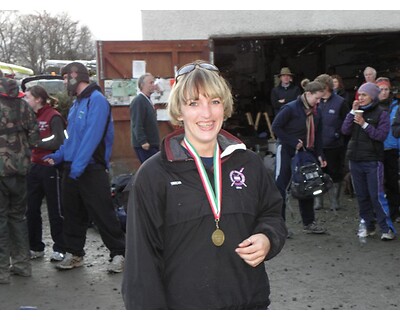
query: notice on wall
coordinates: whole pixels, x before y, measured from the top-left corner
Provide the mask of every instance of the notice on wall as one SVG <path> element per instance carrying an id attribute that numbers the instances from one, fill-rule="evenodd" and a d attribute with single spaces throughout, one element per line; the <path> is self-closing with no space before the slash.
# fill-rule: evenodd
<path id="1" fill-rule="evenodd" d="M 142 60 L 133 60 L 132 63 L 132 78 L 138 78 L 142 75 L 146 73 L 146 61 Z"/>
<path id="2" fill-rule="evenodd" d="M 136 96 L 138 92 L 137 85 L 137 79 L 114 79 L 112 80 L 105 80 L 104 84 L 105 88 L 105 95 L 107 99 L 111 105 L 130 105 L 131 102 Z"/>
<path id="3" fill-rule="evenodd" d="M 154 93 L 150 97 L 153 104 L 164 104 L 168 102 L 168 100 L 172 87 L 174 80 L 175 79 L 170 79 L 156 78 L 155 81 L 155 87 L 156 89 Z"/>

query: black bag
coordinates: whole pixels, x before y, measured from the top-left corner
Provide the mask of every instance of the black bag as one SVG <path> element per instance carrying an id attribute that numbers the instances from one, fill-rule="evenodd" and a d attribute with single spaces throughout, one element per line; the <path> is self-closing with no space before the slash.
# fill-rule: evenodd
<path id="1" fill-rule="evenodd" d="M 126 231 L 127 205 L 128 204 L 129 192 L 125 189 L 131 180 L 134 174 L 122 174 L 112 178 L 111 183 L 111 194 L 114 206 L 115 212 L 120 223 L 121 227 L 124 232 Z"/>
<path id="2" fill-rule="evenodd" d="M 306 150 L 302 151 L 297 151 L 292 160 L 292 179 L 290 189 L 293 197 L 299 199 L 309 199 L 325 193 L 334 185 L 329 175 L 324 173 L 318 164 L 316 159 L 313 154 Z"/>

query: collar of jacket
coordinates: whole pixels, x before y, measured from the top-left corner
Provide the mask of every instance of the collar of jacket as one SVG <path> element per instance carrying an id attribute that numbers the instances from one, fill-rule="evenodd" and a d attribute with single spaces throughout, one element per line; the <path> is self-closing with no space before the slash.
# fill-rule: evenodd
<path id="1" fill-rule="evenodd" d="M 184 137 L 184 129 L 179 129 L 165 137 L 161 145 L 161 150 L 165 157 L 167 161 L 171 162 L 176 161 L 185 161 L 191 159 L 187 154 L 181 147 L 181 142 Z M 217 138 L 220 148 L 222 149 L 221 158 L 227 157 L 237 150 L 246 150 L 246 146 L 241 140 L 224 130 L 221 130 Z"/>
<path id="2" fill-rule="evenodd" d="M 377 100 L 375 100 L 369 104 L 364 106 L 360 106 L 360 108 L 358 109 L 365 111 L 371 110 L 373 109 L 379 104 Z"/>
<path id="3" fill-rule="evenodd" d="M 77 96 L 77 100 L 90 97 L 93 92 L 97 90 L 97 91 L 101 92 L 101 88 L 95 83 L 90 83 L 81 93 L 81 94 Z"/>

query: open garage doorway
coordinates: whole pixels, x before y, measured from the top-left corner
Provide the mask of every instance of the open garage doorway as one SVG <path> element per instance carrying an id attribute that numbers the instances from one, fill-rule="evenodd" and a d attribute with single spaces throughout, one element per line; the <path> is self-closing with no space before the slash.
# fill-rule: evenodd
<path id="1" fill-rule="evenodd" d="M 393 90 L 397 94 L 400 83 L 400 32 L 392 33 L 341 34 L 327 35 L 299 36 L 289 35 L 276 37 L 266 36 L 243 38 L 244 37 L 218 38 L 212 39 L 215 63 L 230 83 L 235 97 L 235 114 L 227 123 L 227 130 L 244 138 L 249 137 L 247 145 L 252 148 L 254 144 L 260 144 L 265 136 L 269 134 L 266 121 L 261 121 L 255 131 L 249 117 L 249 113 L 254 122 L 258 114 L 267 112 L 272 122 L 274 115 L 270 100 L 271 89 L 279 82 L 277 75 L 282 67 L 289 67 L 294 75 L 294 83 L 300 86 L 300 82 L 305 78 L 312 80 L 321 73 L 339 74 L 343 79 L 351 101 L 359 85 L 364 81 L 363 74 L 365 67 L 370 66 L 376 69 L 378 77 L 383 76 L 390 78 L 393 85 Z"/>

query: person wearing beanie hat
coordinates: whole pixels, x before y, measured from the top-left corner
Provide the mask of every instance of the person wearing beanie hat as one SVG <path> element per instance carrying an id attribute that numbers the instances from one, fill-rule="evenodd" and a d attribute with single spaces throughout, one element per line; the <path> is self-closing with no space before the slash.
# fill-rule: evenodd
<path id="1" fill-rule="evenodd" d="M 400 199 L 399 186 L 398 182 L 399 178 L 399 153 L 400 139 L 393 136 L 392 130 L 390 130 L 384 142 L 384 183 L 387 201 L 388 200 L 390 216 L 393 221 L 400 221 L 399 215 Z M 387 111 L 389 114 L 391 128 L 393 126 L 394 120 L 399 109 L 399 101 L 391 96 L 390 92 L 391 86 L 389 78 L 379 77 L 376 82 L 380 90 L 379 99 L 380 107 Z"/>
<path id="2" fill-rule="evenodd" d="M 391 220 L 387 200 L 384 193 L 384 170 L 383 166 L 384 156 L 384 142 L 390 129 L 390 122 L 388 112 L 384 110 L 380 107 L 378 97 L 380 90 L 374 83 L 365 83 L 360 87 L 358 100 L 354 100 L 351 111 L 347 115 L 344 121 L 341 129 L 343 134 L 351 136 L 348 145 L 346 154 L 349 161 L 349 166 L 353 184 L 359 207 L 360 225 L 364 227 L 359 229 L 359 237 L 363 237 L 372 236 L 375 232 L 377 222 L 381 231 L 381 240 L 393 240 L 396 235 L 396 231 Z"/>
<path id="3" fill-rule="evenodd" d="M 378 86 L 375 83 L 367 82 L 360 87 L 358 91 L 359 95 L 362 93 L 364 93 L 370 96 L 372 100 L 376 100 L 377 99 L 380 92 L 380 90 Z"/>
<path id="4" fill-rule="evenodd" d="M 85 66 L 77 62 L 72 62 L 64 67 L 62 71 L 69 94 L 77 97 L 68 113 L 67 137 L 68 137 L 57 151 L 42 158 L 50 164 L 55 165 L 64 162 L 62 185 L 62 194 L 64 214 L 64 241 L 66 254 L 63 260 L 55 267 L 60 270 L 67 270 L 83 266 L 85 252 L 84 250 L 88 221 L 92 220 L 98 228 L 104 244 L 110 251 L 110 263 L 107 269 L 110 273 L 123 272 L 125 248 L 125 235 L 115 212 L 110 190 L 108 170 L 110 166 L 110 159 L 114 137 L 114 129 L 110 105 L 96 83 L 89 83 L 89 75 Z"/>
<path id="5" fill-rule="evenodd" d="M 288 67 L 283 67 L 278 75 L 280 81 L 278 85 L 272 89 L 271 94 L 271 103 L 274 109 L 275 116 L 279 112 L 282 106 L 294 100 L 296 100 L 299 95 L 301 95 L 301 91 L 299 87 L 293 84 L 293 78 L 294 74 L 290 70 Z"/>
<path id="6" fill-rule="evenodd" d="M 17 82 L 13 79 L 7 78 L 0 78 L 0 95 L 11 98 L 20 98 L 24 97 L 24 93 L 20 91 L 19 92 L 19 87 Z"/>
<path id="7" fill-rule="evenodd" d="M 385 77 L 379 77 L 376 81 L 377 86 L 380 87 L 382 86 L 380 85 L 386 85 L 390 90 L 391 88 L 391 84 L 389 79 Z"/>

